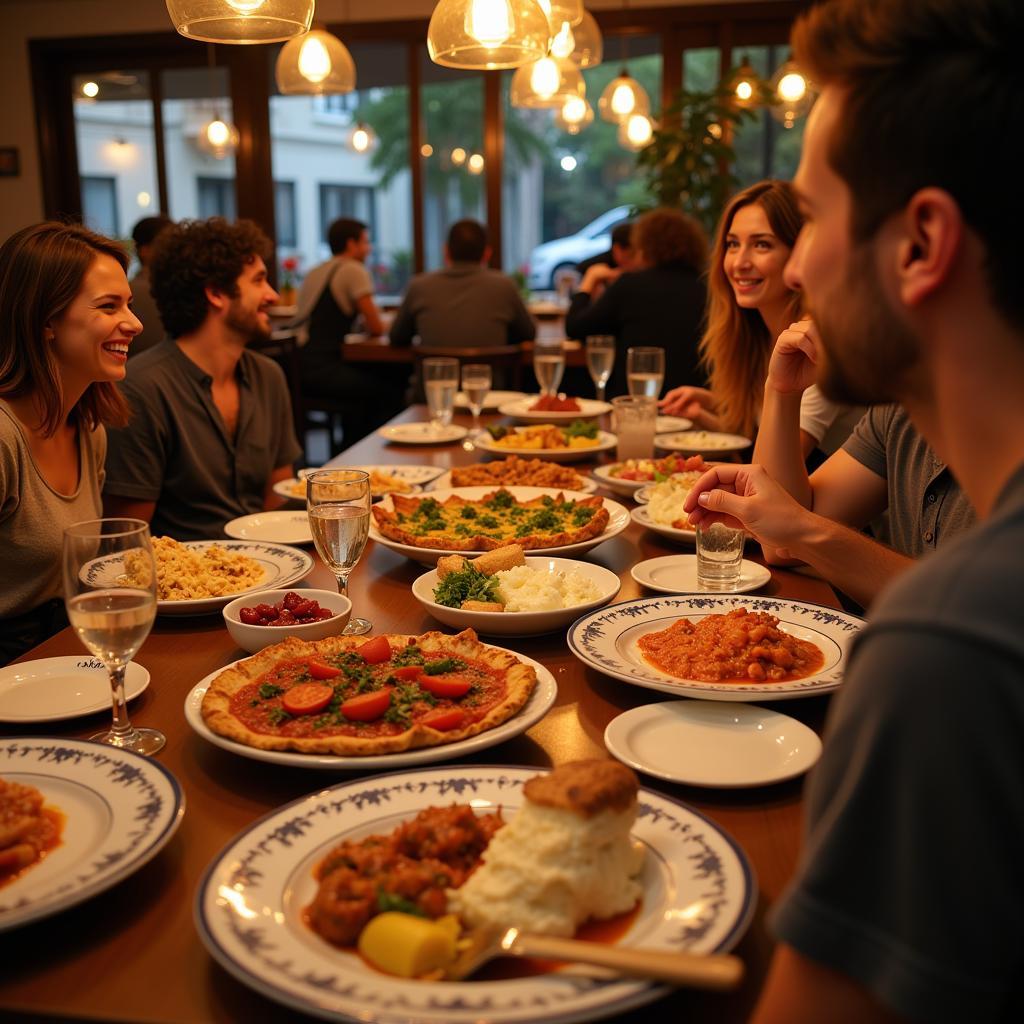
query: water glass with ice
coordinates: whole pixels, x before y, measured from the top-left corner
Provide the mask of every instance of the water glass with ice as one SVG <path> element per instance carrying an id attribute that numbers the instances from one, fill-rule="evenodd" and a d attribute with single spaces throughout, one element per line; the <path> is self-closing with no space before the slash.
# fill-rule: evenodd
<path id="1" fill-rule="evenodd" d="M 655 347 L 632 347 L 627 350 L 627 384 L 630 395 L 641 395 L 657 399 L 660 395 L 665 375 L 665 352 L 663 348 Z"/>
<path id="2" fill-rule="evenodd" d="M 459 364 L 457 359 L 442 357 L 423 359 L 422 364 L 423 384 L 430 417 L 435 429 L 442 429 L 451 425 L 455 399 L 459 381 Z"/>
<path id="3" fill-rule="evenodd" d="M 534 345 L 533 366 L 538 385 L 542 396 L 557 394 L 565 369 L 565 358 L 562 340 L 547 341 L 537 340 Z"/>
<path id="4" fill-rule="evenodd" d="M 706 525 L 702 521 L 696 528 L 697 572 L 698 587 L 702 590 L 715 591 L 733 591 L 739 584 L 745 535 L 744 530 L 731 528 L 721 523 Z"/>
<path id="5" fill-rule="evenodd" d="M 653 456 L 657 414 L 657 404 L 654 398 L 643 396 L 619 396 L 612 399 L 612 421 L 617 440 L 617 456 L 619 460 L 651 458 Z"/>

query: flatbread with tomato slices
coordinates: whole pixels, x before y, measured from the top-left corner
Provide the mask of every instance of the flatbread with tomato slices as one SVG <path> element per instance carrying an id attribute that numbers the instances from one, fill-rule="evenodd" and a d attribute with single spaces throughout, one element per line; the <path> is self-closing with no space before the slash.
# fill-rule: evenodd
<path id="1" fill-rule="evenodd" d="M 535 670 L 505 651 L 480 643 L 473 629 L 453 636 L 431 631 L 420 636 L 385 634 L 372 638 L 338 636 L 312 642 L 289 638 L 225 670 L 213 680 L 202 701 L 201 713 L 209 728 L 220 735 L 258 749 L 349 756 L 370 756 L 456 742 L 501 724 L 523 707 L 537 683 Z"/>
<path id="2" fill-rule="evenodd" d="M 418 498 L 392 495 L 393 509 L 375 505 L 372 511 L 378 529 L 384 536 L 403 544 L 432 549 L 485 552 L 513 542 L 528 550 L 570 545 L 598 536 L 606 530 L 610 517 L 601 497 L 593 496 L 577 500 L 549 494 L 518 502 L 512 493 L 502 488 L 474 501 L 453 493 L 442 502 L 430 497 Z"/>

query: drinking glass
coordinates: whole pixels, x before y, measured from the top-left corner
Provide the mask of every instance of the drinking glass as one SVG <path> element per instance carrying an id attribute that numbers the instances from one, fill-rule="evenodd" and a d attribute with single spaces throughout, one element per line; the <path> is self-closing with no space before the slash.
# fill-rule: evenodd
<path id="1" fill-rule="evenodd" d="M 660 394 L 665 374 L 665 354 L 663 348 L 653 347 L 636 347 L 627 349 L 627 381 L 629 394 L 645 396 L 657 399 Z"/>
<path id="2" fill-rule="evenodd" d="M 733 529 L 721 523 L 715 523 L 707 526 L 699 522 L 696 528 L 697 574 L 698 587 L 703 590 L 716 591 L 732 591 L 739 584 L 745 535 L 744 529 Z"/>
<path id="3" fill-rule="evenodd" d="M 440 358 L 427 358 L 422 361 L 423 384 L 431 421 L 436 429 L 442 429 L 451 425 L 455 400 L 459 379 L 459 364 L 457 359 L 444 357 Z"/>
<path id="4" fill-rule="evenodd" d="M 542 397 L 556 395 L 565 370 L 565 358 L 562 340 L 539 340 L 534 343 L 533 363 L 534 371 Z"/>
<path id="5" fill-rule="evenodd" d="M 308 518 L 317 552 L 337 579 L 339 593 L 346 597 L 349 575 L 363 553 L 368 537 L 371 501 L 369 474 L 362 470 L 329 469 L 317 471 L 306 476 Z M 352 617 L 342 633 L 346 635 L 361 635 L 372 630 L 372 623 L 364 618 Z"/>
<path id="6" fill-rule="evenodd" d="M 608 335 L 586 337 L 586 358 L 588 371 L 594 383 L 597 400 L 605 401 L 606 389 L 614 364 L 615 356 L 615 337 Z"/>
<path id="7" fill-rule="evenodd" d="M 112 692 L 113 716 L 111 729 L 89 738 L 141 754 L 154 754 L 166 744 L 165 735 L 154 729 L 132 727 L 128 716 L 125 697 L 125 676 L 127 667 L 149 633 L 156 615 L 157 571 L 147 522 L 136 519 L 110 518 L 75 523 L 64 531 L 62 565 L 65 603 L 70 623 L 83 644 L 108 670 Z"/>
<path id="8" fill-rule="evenodd" d="M 612 401 L 612 416 L 613 430 L 616 435 L 617 457 L 621 462 L 630 459 L 645 459 L 653 457 L 656 428 L 657 406 L 655 399 L 640 395 L 616 396 Z"/>
<path id="9" fill-rule="evenodd" d="M 486 364 L 465 364 L 462 369 L 461 385 L 472 414 L 473 419 L 471 436 L 476 436 L 480 430 L 480 415 L 487 397 L 492 385 L 492 371 L 490 366 Z M 466 447 L 473 447 L 470 442 Z"/>

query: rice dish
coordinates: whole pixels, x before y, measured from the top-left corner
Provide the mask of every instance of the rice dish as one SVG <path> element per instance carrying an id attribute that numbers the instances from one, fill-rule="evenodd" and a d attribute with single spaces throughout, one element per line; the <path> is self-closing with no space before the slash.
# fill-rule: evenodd
<path id="1" fill-rule="evenodd" d="M 200 549 L 191 548 L 169 537 L 153 537 L 152 546 L 157 569 L 157 596 L 162 602 L 223 596 L 251 589 L 263 580 L 264 570 L 257 562 L 246 556 L 216 544 Z M 148 561 L 137 552 L 128 551 L 124 558 L 125 573 L 117 580 L 120 585 L 149 587 Z"/>
<path id="2" fill-rule="evenodd" d="M 672 475 L 650 489 L 650 497 L 647 507 L 651 520 L 661 525 L 670 525 L 686 518 L 683 503 L 689 492 L 702 474 L 701 472 L 685 472 Z"/>
<path id="3" fill-rule="evenodd" d="M 504 604 L 506 612 L 531 612 L 557 610 L 571 607 L 600 598 L 600 592 L 596 584 L 575 569 L 566 573 L 557 570 L 550 572 L 524 565 L 520 565 L 510 569 L 497 572 L 495 576 L 499 582 L 500 601 Z"/>

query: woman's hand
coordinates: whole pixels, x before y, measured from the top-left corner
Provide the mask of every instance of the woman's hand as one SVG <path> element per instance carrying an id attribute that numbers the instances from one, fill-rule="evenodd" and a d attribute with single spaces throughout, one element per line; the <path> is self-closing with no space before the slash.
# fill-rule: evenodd
<path id="1" fill-rule="evenodd" d="M 659 411 L 667 415 L 681 416 L 689 419 L 702 429 L 715 430 L 720 429 L 720 422 L 714 411 L 715 403 L 711 393 L 708 389 L 692 386 L 680 386 L 669 391 L 659 402 Z"/>
<path id="2" fill-rule="evenodd" d="M 816 381 L 820 347 L 820 342 L 814 322 L 808 318 L 793 324 L 779 335 L 770 359 L 766 381 L 766 386 L 780 393 L 802 393 Z"/>

